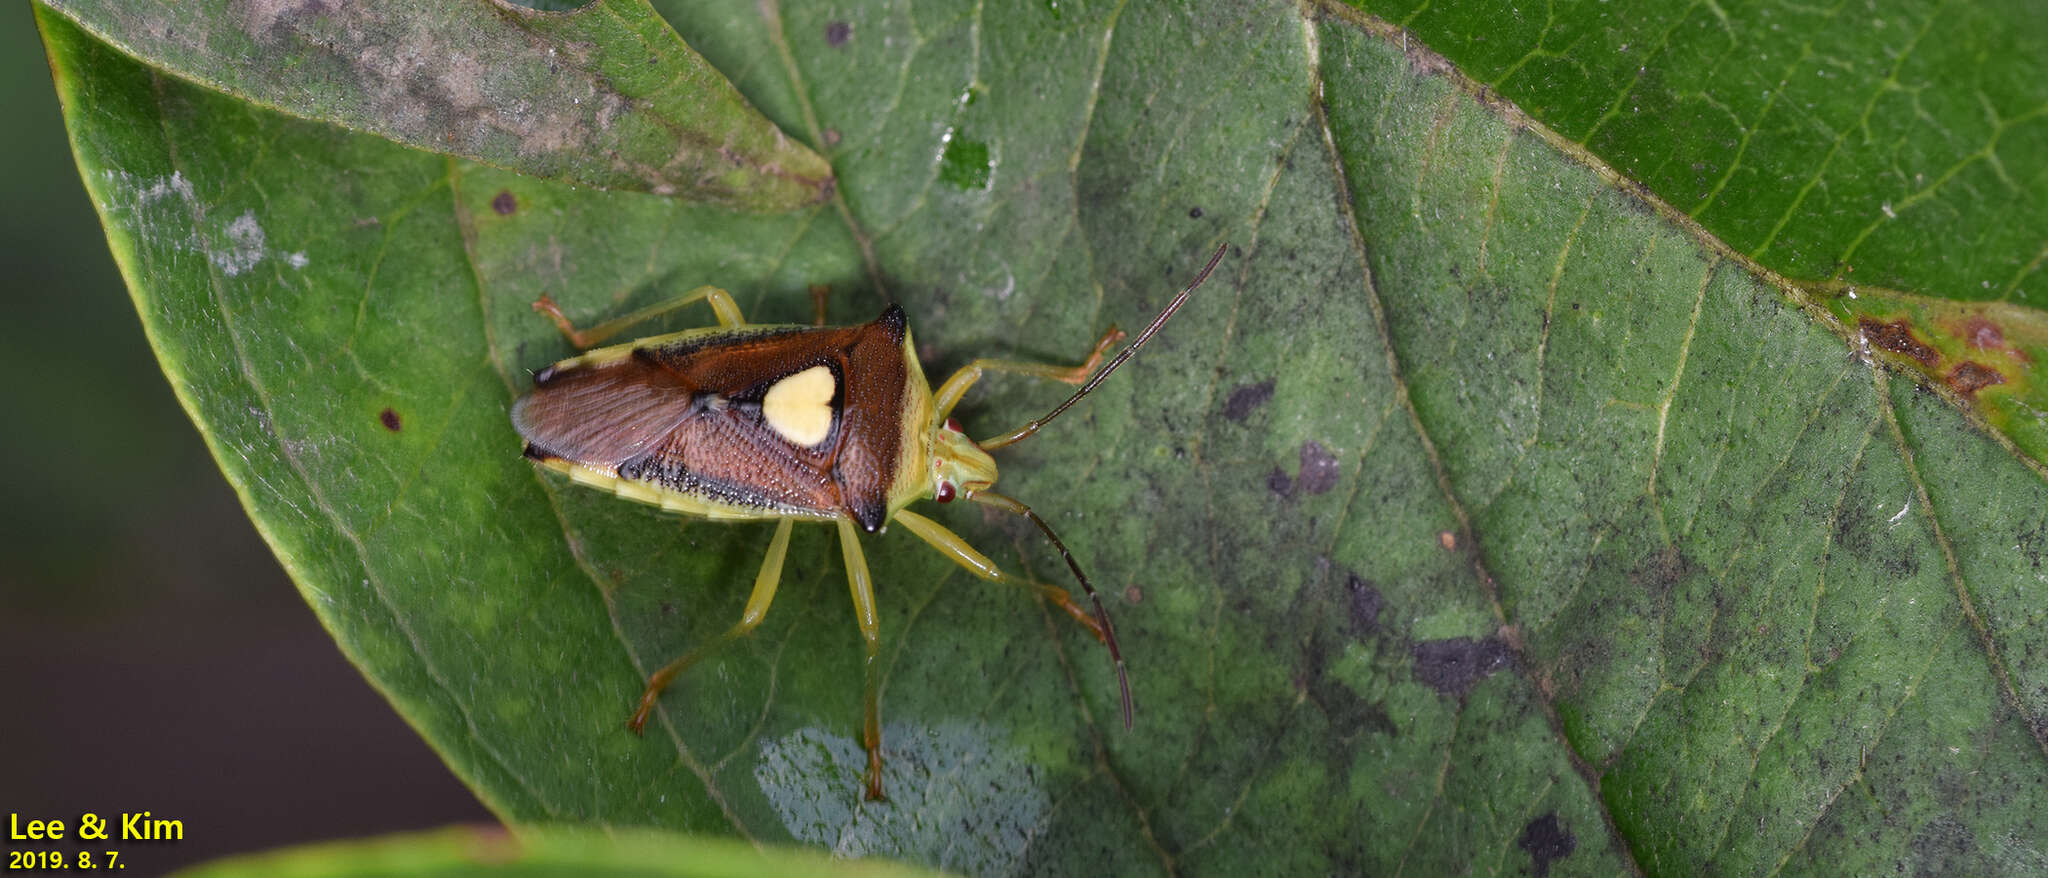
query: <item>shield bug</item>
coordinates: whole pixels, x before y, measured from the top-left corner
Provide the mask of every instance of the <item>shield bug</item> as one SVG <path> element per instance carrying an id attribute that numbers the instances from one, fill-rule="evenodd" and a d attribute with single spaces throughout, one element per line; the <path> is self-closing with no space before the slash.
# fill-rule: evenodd
<path id="1" fill-rule="evenodd" d="M 1103 365 L 1104 354 L 1126 335 L 1111 326 L 1086 362 L 1074 367 L 996 359 L 975 359 L 933 390 L 924 378 L 903 310 L 893 304 L 871 323 L 846 327 L 746 324 L 729 293 L 707 285 L 664 304 L 579 331 L 546 296 L 536 304 L 578 348 L 588 348 L 632 324 L 702 300 L 710 306 L 719 324 L 590 350 L 537 371 L 532 392 L 515 402 L 510 415 L 529 458 L 578 482 L 688 516 L 719 521 L 778 520 L 741 619 L 718 639 L 696 646 L 652 675 L 628 724 L 637 734 L 648 720 L 662 691 L 682 672 L 761 623 L 777 588 L 794 521 L 830 522 L 837 530 L 865 652 L 863 742 L 869 758 L 864 788 L 869 799 L 882 798 L 880 726 L 877 701 L 879 628 L 873 587 L 858 536 L 895 521 L 980 578 L 1033 588 L 1104 643 L 1116 667 L 1124 724 L 1131 726 L 1132 699 L 1114 629 L 1087 576 L 1047 523 L 1026 505 L 992 490 L 998 471 L 988 452 L 1027 438 L 1078 401 L 1142 347 L 1205 280 L 1228 249 L 1225 244 L 1132 343 Z M 1087 594 L 1092 608 L 1083 608 L 1063 589 L 1011 576 L 949 529 L 905 507 L 925 497 L 943 503 L 963 499 L 1025 517 L 1045 533 Z M 1006 434 L 977 442 L 967 437 L 951 412 L 974 383 L 993 371 L 1080 384 L 1079 389 L 1050 413 Z"/>

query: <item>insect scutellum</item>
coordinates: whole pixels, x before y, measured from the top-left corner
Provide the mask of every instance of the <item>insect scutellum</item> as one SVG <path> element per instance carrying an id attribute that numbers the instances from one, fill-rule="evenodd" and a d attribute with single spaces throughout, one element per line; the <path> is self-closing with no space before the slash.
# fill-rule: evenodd
<path id="1" fill-rule="evenodd" d="M 577 347 L 589 347 L 630 325 L 700 300 L 710 305 L 720 326 L 661 335 L 587 351 L 536 372 L 535 390 L 515 403 L 510 414 L 530 459 L 577 482 L 686 515 L 713 520 L 777 520 L 777 526 L 739 623 L 652 673 L 629 725 L 637 733 L 651 717 L 662 690 L 682 672 L 759 625 L 774 597 L 794 520 L 830 521 L 836 526 L 865 652 L 863 742 L 869 758 L 865 788 L 869 799 L 882 798 L 878 676 L 879 626 L 873 587 L 858 536 L 894 520 L 979 578 L 1029 588 L 1046 598 L 1104 642 L 1115 664 L 1125 727 L 1132 726 L 1132 696 L 1115 632 L 1094 588 L 1066 546 L 1037 512 L 993 490 L 998 468 L 988 452 L 1027 438 L 1085 396 L 1140 349 L 1206 279 L 1228 248 L 1225 243 L 1133 342 L 1103 366 L 1105 352 L 1126 336 L 1111 326 L 1086 362 L 1073 367 L 997 359 L 975 359 L 934 390 L 925 380 L 902 309 L 891 305 L 875 322 L 852 327 L 823 328 L 823 298 L 815 327 L 746 324 L 728 292 L 707 285 L 675 300 L 578 331 L 547 296 L 535 303 Z M 963 499 L 1025 517 L 1045 534 L 1089 597 L 1092 610 L 1081 608 L 1064 589 L 1009 575 L 958 535 L 905 507 L 926 497 L 942 503 Z M 1082 385 L 1047 415 L 1008 433 L 976 443 L 950 415 L 968 389 L 988 372 L 1006 372 Z"/>

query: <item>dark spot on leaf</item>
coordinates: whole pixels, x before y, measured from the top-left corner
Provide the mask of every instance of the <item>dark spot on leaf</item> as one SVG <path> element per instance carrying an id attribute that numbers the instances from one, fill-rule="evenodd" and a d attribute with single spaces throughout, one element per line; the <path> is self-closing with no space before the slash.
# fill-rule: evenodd
<path id="1" fill-rule="evenodd" d="M 386 430 L 393 432 L 399 432 L 402 428 L 400 416 L 392 409 L 387 407 L 379 413 L 379 420 Z"/>
<path id="2" fill-rule="evenodd" d="M 1868 317 L 1861 317 L 1859 321 L 1859 327 L 1864 337 L 1872 344 L 1884 350 L 1911 358 L 1926 366 L 1934 366 L 1939 360 L 1939 353 L 1915 336 L 1909 323 L 1904 318 L 1885 324 Z"/>
<path id="3" fill-rule="evenodd" d="M 1518 840 L 1518 846 L 1532 857 L 1534 874 L 1540 878 L 1546 876 L 1552 862 L 1572 854 L 1576 847 L 1576 838 L 1557 817 L 1554 811 L 1529 822 Z"/>
<path id="4" fill-rule="evenodd" d="M 491 201 L 492 210 L 502 216 L 513 214 L 517 209 L 517 201 L 514 195 L 508 190 L 501 190 Z"/>
<path id="5" fill-rule="evenodd" d="M 1949 373 L 1947 380 L 1956 390 L 1966 395 L 1971 395 L 1982 388 L 2005 383 L 2001 373 L 1994 369 L 1974 362 L 1964 361 L 1958 365 Z"/>
<path id="6" fill-rule="evenodd" d="M 1226 419 L 1235 422 L 1242 422 L 1252 411 L 1270 400 L 1274 394 L 1276 384 L 1274 380 L 1270 379 L 1261 382 L 1242 385 L 1232 390 L 1226 401 L 1223 414 Z"/>
<path id="7" fill-rule="evenodd" d="M 1667 547 L 1642 559 L 1628 575 L 1630 584 L 1647 590 L 1656 595 L 1668 593 L 1672 587 L 1696 571 L 1696 565 L 1674 547 Z"/>
<path id="8" fill-rule="evenodd" d="M 1301 465 L 1297 487 L 1309 494 L 1320 494 L 1328 492 L 1337 484 L 1340 473 L 1339 463 L 1333 454 L 1313 439 L 1304 443 L 1300 451 Z"/>
<path id="9" fill-rule="evenodd" d="M 1143 598 L 1143 592 L 1141 587 L 1133 583 L 1125 589 L 1124 596 L 1127 603 L 1134 604 L 1142 603 Z"/>
<path id="10" fill-rule="evenodd" d="M 1354 636 L 1363 637 L 1377 631 L 1379 615 L 1384 605 L 1384 598 L 1372 583 L 1354 573 L 1349 575 L 1346 582 L 1350 626 Z"/>
<path id="11" fill-rule="evenodd" d="M 1933 818 L 1916 833 L 1908 844 L 1917 865 L 1914 874 L 1936 875 L 1943 874 L 1964 874 L 1974 871 L 1970 866 L 1978 860 L 1978 850 L 1973 831 L 1954 818 L 1945 815 Z"/>
<path id="12" fill-rule="evenodd" d="M 846 43 L 851 34 L 851 27 L 848 22 L 836 20 L 828 23 L 825 28 L 825 39 L 829 47 L 837 48 Z"/>
<path id="13" fill-rule="evenodd" d="M 1276 467 L 1269 474 L 1266 481 L 1267 486 L 1270 491 L 1283 497 L 1291 497 L 1293 493 L 1292 479 L 1282 470 Z"/>
<path id="14" fill-rule="evenodd" d="M 1463 698 L 1477 682 L 1508 666 L 1512 656 L 1506 645 L 1497 639 L 1475 640 L 1470 637 L 1419 642 L 1410 650 L 1416 663 L 1413 674 L 1416 680 L 1437 690 L 1441 694 Z"/>
<path id="15" fill-rule="evenodd" d="M 1203 210 L 1198 206 L 1190 209 L 1188 213 L 1189 218 L 1194 219 L 1201 219 L 1204 214 Z"/>
<path id="16" fill-rule="evenodd" d="M 676 610 L 675 604 L 665 601 L 660 604 L 660 614 L 663 616 L 671 616 L 675 614 Z"/>
<path id="17" fill-rule="evenodd" d="M 2040 570 L 2048 560 L 2048 528 L 2035 527 L 2018 534 L 2014 551 L 2027 560 L 2036 571 Z"/>
<path id="18" fill-rule="evenodd" d="M 1573 302 L 1570 307 L 1572 311 L 1578 311 L 1580 308 L 1580 303 Z"/>

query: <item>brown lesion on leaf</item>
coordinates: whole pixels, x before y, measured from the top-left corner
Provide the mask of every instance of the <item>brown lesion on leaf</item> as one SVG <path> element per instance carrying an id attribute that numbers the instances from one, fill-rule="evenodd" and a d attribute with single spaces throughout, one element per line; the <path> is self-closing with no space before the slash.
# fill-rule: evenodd
<path id="1" fill-rule="evenodd" d="M 1980 307 L 1971 307 L 1959 314 L 1921 318 L 1927 335 L 1916 329 L 1911 313 L 1887 321 L 1879 317 L 1859 316 L 1856 323 L 1864 338 L 1874 347 L 1909 358 L 1918 364 L 1928 377 L 1942 383 L 1965 399 L 1974 400 L 1979 390 L 2012 382 L 2018 369 L 2022 381 L 2031 358 L 2010 341 L 2008 326 Z M 1952 353 L 1945 354 L 1934 346 L 1937 341 Z"/>
<path id="2" fill-rule="evenodd" d="M 1267 475 L 1266 484 L 1269 491 L 1285 499 L 1292 499 L 1301 494 L 1317 495 L 1329 492 L 1338 484 L 1341 474 L 1341 465 L 1334 454 L 1316 440 L 1307 440 L 1300 448 L 1300 464 L 1297 476 L 1291 477 L 1283 470 L 1276 467 Z"/>
<path id="3" fill-rule="evenodd" d="M 2005 383 L 2005 378 L 1999 371 L 1984 365 L 1970 361 L 1963 361 L 1947 374 L 1946 379 L 1951 387 L 1966 396 L 1972 396 L 1977 391 L 1987 387 Z"/>
<path id="4" fill-rule="evenodd" d="M 1835 283 L 1816 286 L 1830 312 L 1853 334 L 1848 337 L 1864 353 L 1881 350 L 1890 365 L 1907 367 L 1917 382 L 1970 412 L 1978 426 L 2002 436 L 2016 451 L 2037 465 L 2048 462 L 2048 436 L 2037 428 L 2041 410 L 2048 407 L 2048 386 L 2035 374 L 2048 348 L 2048 311 L 2006 301 L 1960 301 L 1882 288 Z"/>
<path id="5" fill-rule="evenodd" d="M 1887 323 L 1868 317 L 1858 317 L 1858 326 L 1864 338 L 1875 347 L 1910 358 L 1928 367 L 1934 367 L 1940 360 L 1940 354 L 1932 347 L 1918 338 L 1909 322 L 1903 318 Z"/>
<path id="6" fill-rule="evenodd" d="M 387 407 L 382 410 L 379 415 L 379 421 L 385 429 L 393 433 L 400 432 L 402 428 L 402 422 L 400 416 L 394 409 Z"/>
<path id="7" fill-rule="evenodd" d="M 1309 494 L 1321 494 L 1330 491 L 1339 481 L 1340 465 L 1334 454 L 1313 439 L 1303 443 L 1300 452 L 1300 473 L 1295 486 Z"/>
<path id="8" fill-rule="evenodd" d="M 2005 350 L 2006 343 L 2002 329 L 1995 322 L 1977 315 L 1963 321 L 1958 334 L 1966 344 L 1973 348 L 1989 350 Z"/>

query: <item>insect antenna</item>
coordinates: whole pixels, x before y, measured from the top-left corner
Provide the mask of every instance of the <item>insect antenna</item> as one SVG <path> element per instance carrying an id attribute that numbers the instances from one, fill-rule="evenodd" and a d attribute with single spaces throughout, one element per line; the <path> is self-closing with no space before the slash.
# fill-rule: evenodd
<path id="1" fill-rule="evenodd" d="M 1076 392 L 1049 413 L 1006 435 L 976 443 L 985 450 L 992 450 L 1012 444 L 1030 436 L 1065 411 L 1098 386 L 1103 380 L 1137 352 L 1185 302 L 1194 291 L 1202 285 L 1230 246 L 1225 241 L 1215 252 L 1195 278 L 1177 294 L 1134 341 L 1115 356 L 1108 364 L 1098 371 Z"/>
<path id="2" fill-rule="evenodd" d="M 1103 634 L 1103 639 L 1114 662 L 1121 694 L 1122 718 L 1126 731 L 1132 730 L 1133 722 L 1133 702 L 1128 682 L 1125 662 L 1121 654 L 1113 625 L 1093 586 L 1067 548 L 1045 521 L 1026 505 L 1012 498 L 986 490 L 964 492 L 968 500 L 1024 516 L 1036 525 L 1047 537 L 1063 558 L 1093 604 L 1094 614 Z"/>

